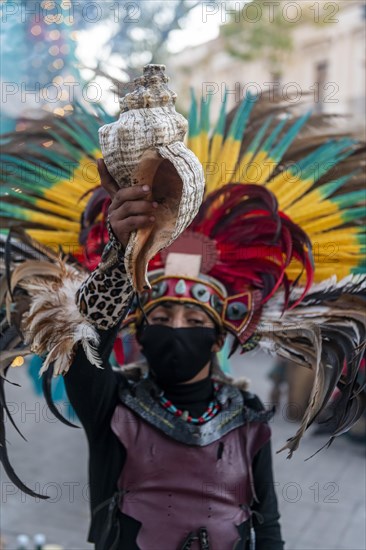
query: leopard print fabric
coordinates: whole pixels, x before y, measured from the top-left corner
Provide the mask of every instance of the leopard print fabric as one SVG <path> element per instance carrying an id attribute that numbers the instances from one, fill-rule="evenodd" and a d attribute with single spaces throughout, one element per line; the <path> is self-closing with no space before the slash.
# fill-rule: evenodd
<path id="1" fill-rule="evenodd" d="M 124 315 L 131 302 L 133 294 L 133 288 L 127 275 L 124 264 L 123 253 L 116 249 L 110 241 L 104 249 L 101 261 L 97 268 L 93 271 L 79 289 L 76 296 L 76 301 L 80 311 L 93 325 L 100 329 L 105 330 L 109 329 L 116 325 Z"/>

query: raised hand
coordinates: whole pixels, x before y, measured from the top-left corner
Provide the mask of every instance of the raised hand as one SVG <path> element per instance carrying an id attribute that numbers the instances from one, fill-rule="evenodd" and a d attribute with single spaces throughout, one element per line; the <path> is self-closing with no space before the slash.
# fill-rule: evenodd
<path id="1" fill-rule="evenodd" d="M 115 236 L 122 245 L 126 247 L 131 232 L 139 229 L 148 227 L 154 224 L 156 217 L 156 208 L 158 208 L 158 203 L 152 200 L 151 188 L 147 185 L 142 186 L 138 185 L 120 189 L 115 181 L 108 171 L 103 159 L 98 159 L 98 170 L 101 180 L 101 185 L 108 193 L 112 200 L 109 210 L 109 219 L 111 227 Z"/>

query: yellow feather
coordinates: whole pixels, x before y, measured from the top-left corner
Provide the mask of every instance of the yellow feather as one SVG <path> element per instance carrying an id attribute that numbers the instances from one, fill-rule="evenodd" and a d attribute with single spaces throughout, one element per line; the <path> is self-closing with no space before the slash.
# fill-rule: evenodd
<path id="1" fill-rule="evenodd" d="M 69 242 L 78 243 L 78 234 L 74 232 L 70 231 L 45 230 L 42 229 L 26 229 L 26 233 L 33 239 L 44 244 L 47 239 L 49 240 L 50 237 L 59 243 L 65 241 L 65 239 Z"/>
<path id="2" fill-rule="evenodd" d="M 53 200 L 62 205 L 66 203 L 70 205 L 80 204 L 80 210 L 83 211 L 89 198 L 87 195 L 80 203 L 80 197 L 84 195 L 88 191 L 96 187 L 100 184 L 100 180 L 97 168 L 96 162 L 88 157 L 85 156 L 80 159 L 78 166 L 73 170 L 70 178 L 60 180 L 51 188 L 45 192 L 45 196 Z M 60 196 L 58 200 L 56 198 Z"/>
<path id="3" fill-rule="evenodd" d="M 76 221 L 80 221 L 80 211 L 75 211 L 75 210 L 58 205 L 53 202 L 42 199 L 37 199 L 36 206 L 47 211 L 47 212 L 51 212 L 59 215 L 74 219 Z"/>
<path id="4" fill-rule="evenodd" d="M 307 233 L 311 232 L 313 234 L 320 231 L 324 231 L 328 229 L 336 228 L 344 223 L 342 217 L 340 213 L 336 213 L 325 217 L 317 221 L 312 220 L 302 225 L 302 229 Z"/>
<path id="5" fill-rule="evenodd" d="M 328 247 L 325 246 L 323 250 L 317 254 L 316 262 L 322 264 L 333 263 L 337 263 L 341 261 L 346 264 L 349 263 L 357 265 L 358 261 L 362 256 L 359 254 L 349 253 L 339 247 L 337 243 L 329 243 Z"/>
<path id="6" fill-rule="evenodd" d="M 78 233 L 72 232 L 63 231 L 59 231 L 32 229 L 26 230 L 26 232 L 31 238 L 47 246 L 52 249 L 57 253 L 58 251 L 58 247 L 62 245 L 62 247 L 66 253 L 71 253 L 73 254 L 80 253 L 82 249 L 78 241 Z"/>
<path id="7" fill-rule="evenodd" d="M 287 210 L 291 203 L 302 196 L 313 184 L 313 179 L 309 179 L 305 180 L 292 174 L 289 170 L 285 170 L 268 183 L 267 188 L 274 193 L 278 201 L 281 210 Z"/>
<path id="8" fill-rule="evenodd" d="M 78 254 L 82 252 L 82 248 L 79 243 L 78 234 L 70 231 L 48 231 L 40 229 L 27 229 L 26 233 L 33 239 L 53 250 L 58 253 L 60 246 L 66 254 Z"/>
<path id="9" fill-rule="evenodd" d="M 219 156 L 215 173 L 210 177 L 208 179 L 210 185 L 214 189 L 227 184 L 231 180 L 238 158 L 240 152 L 241 142 L 228 137 L 225 141 Z"/>
<path id="10" fill-rule="evenodd" d="M 205 172 L 206 168 L 208 161 L 209 155 L 208 151 L 209 147 L 209 140 L 207 132 L 201 132 L 200 137 L 201 142 L 200 151 L 201 155 L 199 160 L 203 166 Z"/>
<path id="11" fill-rule="evenodd" d="M 70 197 L 73 197 L 78 200 L 82 196 L 89 190 L 98 185 L 96 184 L 91 185 L 86 189 L 85 189 L 79 185 L 80 180 L 62 180 L 56 183 L 52 188 L 58 193 L 63 193 Z"/>
<path id="12" fill-rule="evenodd" d="M 301 209 L 295 212 L 293 211 L 291 216 L 286 208 L 286 214 L 290 216 L 295 223 L 301 225 L 307 221 L 311 220 L 318 217 L 332 214 L 337 213 L 339 210 L 336 203 L 329 201 L 324 201 L 324 202 L 307 206 L 307 208 Z"/>
<path id="13" fill-rule="evenodd" d="M 341 242 L 348 242 L 357 243 L 358 239 L 359 231 L 354 227 L 350 227 L 346 229 L 343 228 L 339 229 L 335 229 L 327 232 L 318 232 L 313 230 L 308 233 L 312 235 L 319 241 L 324 241 L 335 240 Z"/>
<path id="14" fill-rule="evenodd" d="M 299 198 L 299 199 L 294 201 L 293 204 L 286 209 L 286 214 L 291 217 L 297 212 L 308 207 L 312 207 L 316 203 L 321 202 L 324 200 L 321 195 L 318 189 L 314 189 L 314 190 L 310 192 L 303 197 Z"/>
<path id="15" fill-rule="evenodd" d="M 217 169 L 212 166 L 214 165 L 210 165 L 206 173 L 206 179 L 205 192 L 205 196 L 209 195 L 213 190 L 214 192 L 214 187 L 211 181 L 210 181 L 212 173 L 211 170 L 211 167 L 213 171 L 214 170 Z"/>
<path id="16" fill-rule="evenodd" d="M 248 183 L 247 182 L 247 174 L 246 174 L 248 166 L 254 154 L 253 152 L 246 152 L 241 159 L 237 168 L 234 176 L 232 180 L 232 182 Z"/>
<path id="17" fill-rule="evenodd" d="M 78 165 L 74 170 L 73 175 L 72 182 L 74 182 L 79 189 L 83 189 L 84 192 L 100 184 L 100 179 L 97 167 L 96 161 L 91 159 L 86 156 L 81 158 Z"/>
<path id="18" fill-rule="evenodd" d="M 317 240 L 315 237 L 313 244 L 313 252 L 314 256 L 318 257 L 331 254 L 335 251 L 341 256 L 343 257 L 362 258 L 362 254 L 360 251 L 360 246 L 354 243 L 350 245 L 350 244 L 343 242 L 339 240 Z"/>
<path id="19" fill-rule="evenodd" d="M 265 151 L 259 151 L 254 157 L 251 161 L 249 165 L 246 170 L 245 177 L 246 180 L 245 183 L 256 184 L 264 184 L 268 180 L 274 169 L 277 163 L 270 158 Z"/>
<path id="20" fill-rule="evenodd" d="M 209 158 L 209 162 L 214 164 L 217 160 L 222 146 L 223 140 L 223 135 L 219 134 L 215 134 L 212 139 L 211 146 L 211 148 Z"/>
<path id="21" fill-rule="evenodd" d="M 356 267 L 357 263 L 347 265 L 343 263 L 327 263 L 325 264 L 317 263 L 315 270 L 314 277 L 314 282 L 320 282 L 335 275 L 339 279 L 343 278 L 351 273 L 353 268 Z M 298 268 L 296 267 L 286 269 L 286 273 L 290 280 L 296 280 L 296 279 L 301 271 L 300 266 Z M 303 273 L 300 279 L 300 283 L 304 284 L 306 277 L 305 273 Z"/>
<path id="22" fill-rule="evenodd" d="M 313 179 L 301 180 L 296 179 L 295 181 L 289 182 L 286 189 L 283 189 L 283 194 L 278 199 L 280 210 L 287 211 L 288 206 L 292 204 L 294 200 L 305 193 L 312 187 L 313 183 Z"/>
<path id="23" fill-rule="evenodd" d="M 197 156 L 200 161 L 201 159 L 201 144 L 200 137 L 198 136 L 193 136 L 188 139 L 187 144 L 188 148 Z"/>
<path id="24" fill-rule="evenodd" d="M 317 267 L 314 274 L 314 283 L 320 282 L 331 277 L 335 275 L 339 280 L 345 277 L 351 273 L 354 266 L 350 266 L 340 265 L 338 263 L 336 268 L 334 265 L 320 268 L 321 267 Z M 286 272 L 290 280 L 295 280 L 299 274 L 299 270 L 293 270 L 287 269 Z M 300 278 L 300 284 L 304 284 L 306 277 L 304 273 Z"/>
<path id="25" fill-rule="evenodd" d="M 29 221 L 52 227 L 58 229 L 63 229 L 73 231 L 77 234 L 80 229 L 80 224 L 63 218 L 39 212 L 33 211 L 27 211 L 27 216 Z"/>
<path id="26" fill-rule="evenodd" d="M 68 206 L 82 213 L 84 210 L 89 197 L 86 197 L 80 201 L 79 198 L 80 197 L 74 198 L 66 191 L 62 189 L 58 189 L 57 185 L 45 191 L 44 196 L 45 198 L 53 201 L 63 206 Z"/>

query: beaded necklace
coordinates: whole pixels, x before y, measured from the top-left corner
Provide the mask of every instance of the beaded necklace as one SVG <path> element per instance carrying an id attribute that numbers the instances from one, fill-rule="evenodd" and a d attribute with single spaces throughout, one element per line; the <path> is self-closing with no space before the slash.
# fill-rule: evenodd
<path id="1" fill-rule="evenodd" d="M 214 397 L 210 402 L 205 412 L 201 416 L 197 418 L 191 416 L 187 410 L 183 410 L 179 409 L 169 400 L 165 397 L 163 393 L 159 396 L 159 401 L 162 407 L 171 413 L 176 417 L 178 417 L 187 422 L 194 424 L 202 424 L 206 422 L 212 418 L 218 413 L 220 409 L 220 405 L 218 402 L 216 397 L 221 386 L 216 381 L 213 384 L 214 393 Z"/>

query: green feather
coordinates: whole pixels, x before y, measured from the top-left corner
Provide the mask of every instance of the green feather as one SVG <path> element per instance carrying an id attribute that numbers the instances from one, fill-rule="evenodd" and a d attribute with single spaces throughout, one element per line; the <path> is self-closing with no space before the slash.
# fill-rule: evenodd
<path id="1" fill-rule="evenodd" d="M 0 211 L 0 215 L 4 217 L 11 218 L 15 218 L 23 220 L 29 220 L 30 218 L 30 211 L 24 208 L 3 201 L 1 204 Z"/>
<path id="2" fill-rule="evenodd" d="M 15 198 L 18 200 L 22 200 L 31 204 L 35 205 L 37 201 L 37 197 L 31 196 L 27 194 L 16 192 L 13 188 L 7 187 L 2 186 L 1 190 L 0 191 L 0 196 L 2 197 L 6 197 L 10 196 Z"/>
<path id="3" fill-rule="evenodd" d="M 361 219 L 364 218 L 365 214 L 365 208 L 364 206 L 360 206 L 355 208 L 346 210 L 341 212 L 342 219 L 346 222 L 349 222 L 357 219 Z"/>
<path id="4" fill-rule="evenodd" d="M 311 109 L 309 111 L 295 121 L 295 122 L 287 131 L 280 141 L 274 148 L 270 153 L 270 157 L 279 162 L 285 153 L 288 148 L 297 136 L 304 125 L 311 115 Z"/>
<path id="5" fill-rule="evenodd" d="M 81 130 L 77 123 L 70 117 L 70 120 L 68 120 L 68 124 L 66 125 L 59 122 L 58 124 L 66 134 L 73 138 L 82 150 L 91 151 L 95 150 L 98 144 L 94 139 L 94 141 L 87 135 L 85 131 Z M 65 140 L 55 132 L 50 131 L 50 134 L 55 136 L 55 139 L 58 140 L 64 144 Z M 78 156 L 81 156 L 80 151 Z"/>
<path id="6" fill-rule="evenodd" d="M 189 137 L 197 137 L 199 134 L 198 118 L 197 111 L 197 103 L 194 90 L 195 89 L 191 88 L 191 103 L 188 120 L 189 122 L 189 131 L 188 133 Z"/>
<path id="7" fill-rule="evenodd" d="M 254 154 L 256 153 L 259 146 L 268 128 L 272 122 L 273 118 L 272 114 L 271 116 L 267 117 L 267 118 L 261 127 L 256 134 L 256 135 L 250 144 L 246 152 L 251 152 Z M 261 149 L 263 150 L 263 146 Z"/>
<path id="8" fill-rule="evenodd" d="M 268 153 L 271 149 L 279 134 L 280 134 L 288 119 L 287 115 L 283 117 L 270 134 L 265 141 L 262 147 L 262 150 Z"/>
<path id="9" fill-rule="evenodd" d="M 237 128 L 234 136 L 235 140 L 240 141 L 242 140 L 251 112 L 254 106 L 258 99 L 258 96 L 253 96 L 249 92 L 245 100 L 245 108 L 242 113 L 239 119 Z"/>
<path id="10" fill-rule="evenodd" d="M 333 202 L 337 204 L 340 209 L 352 207 L 359 203 L 364 202 L 365 198 L 365 190 L 358 190 L 360 191 L 355 191 L 347 193 L 343 195 L 337 196 L 330 199 Z M 364 210 L 364 215 L 366 214 L 366 210 Z"/>
<path id="11" fill-rule="evenodd" d="M 235 139 L 235 135 L 237 131 L 238 126 L 242 113 L 245 109 L 247 105 L 247 99 L 244 99 L 239 106 L 231 123 L 227 134 L 227 138 L 230 137 Z"/>
<path id="12" fill-rule="evenodd" d="M 340 188 L 345 184 L 355 175 L 361 172 L 361 170 L 356 170 L 352 172 L 335 180 L 318 187 L 318 191 L 323 199 L 325 199 L 329 197 Z"/>
<path id="13" fill-rule="evenodd" d="M 221 107 L 219 116 L 213 135 L 221 135 L 223 136 L 225 131 L 226 117 L 226 112 L 227 94 L 227 90 L 225 90 L 225 93 L 223 101 Z"/>
<path id="14" fill-rule="evenodd" d="M 209 114 L 210 110 L 210 106 L 212 98 L 212 94 L 210 94 L 208 98 L 205 101 L 202 95 L 201 102 L 201 106 L 200 129 L 200 133 L 203 132 L 208 134 L 210 127 Z"/>

